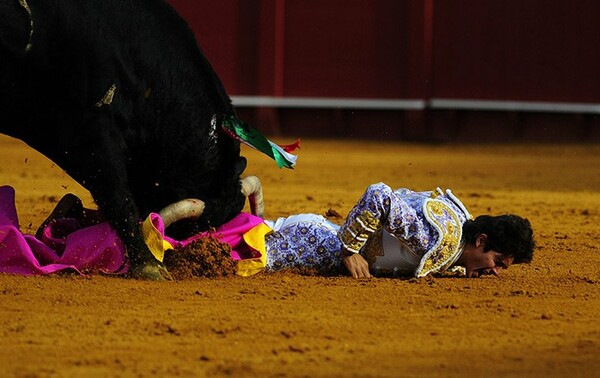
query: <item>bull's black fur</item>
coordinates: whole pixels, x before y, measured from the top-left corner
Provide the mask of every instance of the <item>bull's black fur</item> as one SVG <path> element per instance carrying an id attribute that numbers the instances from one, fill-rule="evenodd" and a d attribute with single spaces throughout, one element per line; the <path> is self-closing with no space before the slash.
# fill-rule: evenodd
<path id="1" fill-rule="evenodd" d="M 239 143 L 226 136 L 220 128 L 210 129 L 213 114 L 234 114 L 233 106 L 221 83 L 198 46 L 190 28 L 171 7 L 161 0 L 25 0 L 29 10 L 17 0 L 0 0 L 0 132 L 21 139 L 51 159 L 90 191 L 103 214 L 117 230 L 125 243 L 134 268 L 156 264 L 141 237 L 138 221 L 148 214 L 180 199 L 194 197 L 206 201 L 206 210 L 199 221 L 180 226 L 179 233 L 191 232 L 222 224 L 243 209 L 244 199 L 240 189 L 239 177 L 247 162 L 240 154 Z M 113 98 L 106 96 L 113 83 L 115 89 Z"/>

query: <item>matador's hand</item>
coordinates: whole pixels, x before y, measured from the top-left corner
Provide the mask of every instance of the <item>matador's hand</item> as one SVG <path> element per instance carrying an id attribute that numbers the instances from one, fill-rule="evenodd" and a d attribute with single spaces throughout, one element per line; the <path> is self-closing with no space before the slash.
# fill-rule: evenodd
<path id="1" fill-rule="evenodd" d="M 354 278 L 370 278 L 369 266 L 367 262 L 360 254 L 356 253 L 342 253 L 343 264 Z"/>

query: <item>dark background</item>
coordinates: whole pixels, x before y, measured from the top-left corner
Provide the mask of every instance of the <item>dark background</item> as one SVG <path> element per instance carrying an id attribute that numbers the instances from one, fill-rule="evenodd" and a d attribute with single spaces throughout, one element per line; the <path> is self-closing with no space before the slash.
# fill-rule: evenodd
<path id="1" fill-rule="evenodd" d="M 593 0 L 512 0 L 494 1 L 472 0 L 233 0 L 208 1 L 169 0 L 192 27 L 201 46 L 232 97 L 241 117 L 267 133 L 276 135 L 389 139 L 416 141 L 556 141 L 569 142 L 600 141 L 600 2 Z M 302 103 L 306 98 L 319 100 L 314 105 Z M 369 100 L 350 104 L 349 99 Z M 384 106 L 385 100 L 392 100 L 393 106 Z"/>

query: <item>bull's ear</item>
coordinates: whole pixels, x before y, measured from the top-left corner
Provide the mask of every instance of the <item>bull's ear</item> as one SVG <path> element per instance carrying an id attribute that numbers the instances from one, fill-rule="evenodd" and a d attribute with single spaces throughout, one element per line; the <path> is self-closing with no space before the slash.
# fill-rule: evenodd
<path id="1" fill-rule="evenodd" d="M 235 173 L 237 176 L 241 175 L 246 168 L 247 164 L 247 161 L 245 157 L 241 156 L 240 156 L 237 161 L 235 165 Z"/>

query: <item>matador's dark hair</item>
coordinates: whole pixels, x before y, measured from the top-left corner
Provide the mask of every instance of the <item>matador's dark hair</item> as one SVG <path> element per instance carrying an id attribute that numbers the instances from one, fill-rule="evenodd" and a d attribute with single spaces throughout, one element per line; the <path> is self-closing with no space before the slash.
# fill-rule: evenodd
<path id="1" fill-rule="evenodd" d="M 470 243 L 474 243 L 478 235 L 483 233 L 487 235 L 487 240 L 485 246 L 484 251 L 494 250 L 508 256 L 514 257 L 514 263 L 529 263 L 532 259 L 535 246 L 535 242 L 533 236 L 533 231 L 528 220 L 517 215 L 505 215 L 495 216 L 485 215 L 479 216 L 474 220 L 467 220 L 463 226 L 463 237 L 465 242 Z"/>

